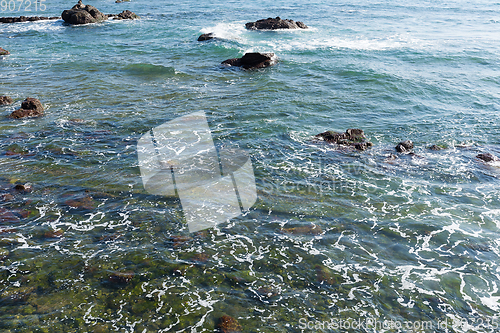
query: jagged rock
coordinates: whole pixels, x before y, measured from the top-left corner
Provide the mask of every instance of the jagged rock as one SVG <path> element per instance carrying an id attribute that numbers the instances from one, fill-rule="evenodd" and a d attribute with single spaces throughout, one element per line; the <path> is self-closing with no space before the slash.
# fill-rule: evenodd
<path id="1" fill-rule="evenodd" d="M 414 147 L 414 146 L 413 142 L 409 140 L 407 140 L 400 142 L 395 148 L 398 152 L 402 153 L 411 151 Z"/>
<path id="2" fill-rule="evenodd" d="M 34 21 L 47 20 L 53 20 L 60 19 L 60 17 L 43 17 L 35 16 L 31 17 L 22 16 L 18 17 L 1 17 L 0 19 L 0 23 L 9 23 L 26 22 L 30 21 L 30 22 Z"/>
<path id="3" fill-rule="evenodd" d="M 283 20 L 279 17 L 274 18 L 270 18 L 259 20 L 255 22 L 250 22 L 245 24 L 246 29 L 253 30 L 266 30 L 287 29 L 307 29 L 308 27 L 302 22 L 298 21 L 296 22 L 292 20 L 287 19 Z"/>
<path id="4" fill-rule="evenodd" d="M 247 53 L 241 58 L 235 58 L 226 60 L 221 63 L 224 65 L 233 66 L 237 67 L 241 67 L 245 69 L 255 69 L 268 67 L 273 65 L 277 62 L 276 57 L 274 53 Z"/>
<path id="5" fill-rule="evenodd" d="M 476 158 L 480 159 L 486 162 L 498 161 L 498 158 L 490 153 L 481 153 L 477 155 Z"/>
<path id="6" fill-rule="evenodd" d="M 134 13 L 128 10 L 126 10 L 117 15 L 113 15 L 112 18 L 113 16 L 115 20 L 122 20 L 129 19 L 131 20 L 136 19 L 140 19 L 140 17 Z M 109 18 L 112 15 L 108 15 Z"/>
<path id="7" fill-rule="evenodd" d="M 63 20 L 67 23 L 75 25 L 101 22 L 107 20 L 108 16 L 101 13 L 98 9 L 93 6 L 89 5 L 83 5 L 82 1 L 79 0 L 78 4 L 74 6 L 69 10 L 64 10 L 61 15 Z"/>
<path id="8" fill-rule="evenodd" d="M 347 129 L 345 133 L 336 132 L 332 131 L 327 131 L 319 134 L 314 137 L 320 138 L 329 143 L 333 143 L 341 145 L 350 146 L 362 151 L 372 147 L 374 145 L 370 142 L 366 141 L 366 137 L 363 130 L 359 129 Z"/>
<path id="9" fill-rule="evenodd" d="M 430 150 L 437 151 L 441 150 L 446 149 L 445 147 L 437 145 L 434 144 L 434 145 L 429 146 L 428 149 Z"/>
<path id="10" fill-rule="evenodd" d="M 11 54 L 10 53 L 10 52 L 0 47 L 0 56 L 7 55 Z"/>
<path id="11" fill-rule="evenodd" d="M 13 103 L 13 99 L 11 97 L 7 96 L 0 96 L 0 105 L 8 105 Z M 1 50 L 0 48 L 0 52 L 1 54 Z"/>
<path id="12" fill-rule="evenodd" d="M 232 317 L 227 315 L 223 315 L 223 316 L 219 318 L 216 328 L 217 328 L 218 332 L 225 333 L 237 333 L 242 332 L 242 328 L 241 326 L 236 319 Z"/>
<path id="13" fill-rule="evenodd" d="M 210 40 L 215 38 L 215 35 L 212 33 L 205 33 L 207 34 L 203 34 L 199 36 L 198 41 L 205 41 Z"/>
<path id="14" fill-rule="evenodd" d="M 14 111 L 10 116 L 11 118 L 20 119 L 20 118 L 37 117 L 41 116 L 44 114 L 44 110 L 42 105 L 40 101 L 38 99 L 32 98 L 26 98 L 22 103 L 20 109 Z"/>

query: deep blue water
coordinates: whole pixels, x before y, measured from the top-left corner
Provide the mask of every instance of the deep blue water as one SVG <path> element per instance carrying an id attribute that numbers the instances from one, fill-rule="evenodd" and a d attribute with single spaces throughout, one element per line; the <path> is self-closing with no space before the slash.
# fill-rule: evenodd
<path id="1" fill-rule="evenodd" d="M 500 103 L 500 3 L 485 1 L 393 1 L 237 2 L 155 2 L 134 1 L 117 4 L 111 1 L 87 1 L 105 13 L 118 13 L 128 8 L 142 17 L 139 21 L 110 21 L 82 26 L 67 26 L 60 20 L 0 25 L 0 46 L 12 53 L 0 59 L 0 94 L 14 97 L 14 105 L 0 107 L 0 208 L 0 330 L 8 332 L 212 332 L 222 314 L 236 318 L 245 332 L 301 332 L 305 322 L 354 320 L 433 325 L 425 332 L 495 332 L 500 305 L 499 276 L 500 244 L 500 162 L 485 163 L 474 156 L 487 152 L 500 157 L 499 133 Z M 200 234 L 188 234 L 179 200 L 147 194 L 141 182 L 136 151 L 137 140 L 151 128 L 181 116 L 204 110 L 216 145 L 245 148 L 253 162 L 258 200 L 248 213 Z M 344 131 L 348 128 L 362 128 L 374 147 L 363 152 L 315 141 L 313 136 L 327 130 Z M 276 66 L 251 72 L 220 66 L 221 61 L 251 52 L 274 52 L 280 61 Z M 275 16 L 303 21 L 310 29 L 289 31 L 246 31 L 244 23 Z M 43 118 L 16 121 L 6 117 L 28 96 L 40 99 L 46 110 Z M 74 3 L 47 0 L 44 16 L 57 16 Z M 394 148 L 401 140 L 413 140 L 415 155 L 397 154 Z M 398 328 L 362 327 L 352 332 L 405 332 Z M 15 183 L 32 184 L 32 193 L 18 193 L 13 190 Z M 214 32 L 219 39 L 197 43 L 199 34 Z M 0 16 L 29 16 L 35 13 L 1 11 Z M 437 151 L 427 149 L 434 144 L 447 148 Z"/>

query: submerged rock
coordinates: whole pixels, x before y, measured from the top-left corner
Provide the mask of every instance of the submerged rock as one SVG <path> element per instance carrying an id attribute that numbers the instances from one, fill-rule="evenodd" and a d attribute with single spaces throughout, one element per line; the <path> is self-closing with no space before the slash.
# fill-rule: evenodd
<path id="1" fill-rule="evenodd" d="M 498 161 L 498 158 L 490 153 L 481 153 L 477 155 L 476 158 L 480 159 L 486 162 Z"/>
<path id="2" fill-rule="evenodd" d="M 336 132 L 332 131 L 327 131 L 319 134 L 314 137 L 320 138 L 329 143 L 333 143 L 341 145 L 350 146 L 362 151 L 372 147 L 374 145 L 370 142 L 366 141 L 366 137 L 363 130 L 359 129 L 347 129 L 345 133 Z"/>
<path id="3" fill-rule="evenodd" d="M 44 109 L 41 103 L 38 99 L 32 98 L 26 98 L 22 103 L 20 109 L 14 111 L 10 116 L 12 118 L 17 119 L 24 118 L 39 117 L 43 115 L 44 113 Z"/>
<path id="4" fill-rule="evenodd" d="M 0 96 L 0 105 L 8 105 L 13 103 L 13 99 L 11 97 L 7 96 Z M 0 55 L 2 49 L 0 47 Z"/>
<path id="5" fill-rule="evenodd" d="M 216 328 L 218 332 L 225 333 L 237 333 L 242 332 L 242 328 L 238 321 L 234 318 L 230 316 L 226 315 L 223 315 L 223 316 L 219 318 Z"/>
<path id="6" fill-rule="evenodd" d="M 33 187 L 31 184 L 27 183 L 25 184 L 17 184 L 12 188 L 13 192 L 18 193 L 25 194 L 30 193 L 33 191 Z"/>
<path id="7" fill-rule="evenodd" d="M 437 151 L 446 149 L 446 147 L 445 146 L 437 145 L 434 144 L 434 145 L 429 146 L 428 149 L 430 150 Z"/>
<path id="8" fill-rule="evenodd" d="M 66 200 L 65 203 L 66 205 L 76 209 L 85 210 L 93 210 L 97 205 L 97 204 L 91 196 L 84 196 L 84 197 L 73 199 Z"/>
<path id="9" fill-rule="evenodd" d="M 10 53 L 10 52 L 0 47 L 0 56 L 5 55 L 9 55 Z"/>
<path id="10" fill-rule="evenodd" d="M 8 256 L 10 252 L 6 249 L 0 248 L 0 261 L 1 261 L 5 260 Z"/>
<path id="11" fill-rule="evenodd" d="M 101 22 L 107 20 L 108 16 L 100 12 L 96 7 L 89 5 L 84 5 L 81 0 L 79 0 L 78 3 L 69 10 L 64 10 L 61 15 L 63 20 L 67 23 L 75 25 L 83 24 L 96 23 Z"/>
<path id="12" fill-rule="evenodd" d="M 20 220 L 19 217 L 15 215 L 12 211 L 7 210 L 4 208 L 0 207 L 0 222 L 16 223 L 21 221 Z"/>
<path id="13" fill-rule="evenodd" d="M 341 276 L 330 271 L 330 269 L 324 266 L 320 265 L 316 265 L 315 267 L 316 273 L 316 279 L 318 283 L 323 284 L 334 285 L 338 285 L 342 282 L 342 278 Z"/>
<path id="14" fill-rule="evenodd" d="M 210 40 L 215 38 L 215 35 L 212 33 L 205 33 L 207 34 L 203 34 L 199 36 L 198 41 L 205 41 Z"/>
<path id="15" fill-rule="evenodd" d="M 287 228 L 283 228 L 281 232 L 294 235 L 318 235 L 322 233 L 322 230 L 320 226 L 314 225 L 310 225 L 306 226 L 298 227 Z"/>
<path id="16" fill-rule="evenodd" d="M 414 147 L 414 145 L 412 141 L 410 140 L 407 140 L 400 142 L 395 148 L 397 152 L 403 153 L 411 151 Z"/>
<path id="17" fill-rule="evenodd" d="M 125 285 L 130 283 L 135 275 L 135 273 L 133 272 L 116 272 L 112 274 L 108 277 L 108 282 L 115 285 Z"/>
<path id="18" fill-rule="evenodd" d="M 287 29 L 307 29 L 308 27 L 302 22 L 298 21 L 296 22 L 292 20 L 286 19 L 284 20 L 279 17 L 275 17 L 277 18 L 272 18 L 262 19 L 255 22 L 250 22 L 245 24 L 246 29 L 253 30 L 266 30 Z"/>
<path id="19" fill-rule="evenodd" d="M 274 53 L 247 53 L 241 58 L 235 58 L 226 60 L 221 63 L 224 65 L 240 67 L 246 69 L 255 69 L 268 67 L 274 65 L 277 61 L 276 57 Z"/>

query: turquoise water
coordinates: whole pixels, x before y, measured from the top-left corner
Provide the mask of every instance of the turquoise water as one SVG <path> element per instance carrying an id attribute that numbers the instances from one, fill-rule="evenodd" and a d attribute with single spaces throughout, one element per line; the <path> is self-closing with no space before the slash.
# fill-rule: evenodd
<path id="1" fill-rule="evenodd" d="M 142 17 L 136 21 L 109 21 L 99 24 L 74 27 L 63 25 L 61 20 L 0 25 L 0 46 L 12 53 L 0 59 L 0 94 L 14 97 L 14 105 L 0 107 L 0 112 L 7 117 L 27 96 L 41 99 L 47 114 L 39 119 L 13 120 L 0 116 L 0 193 L 13 195 L 0 200 L 0 331 L 10 332 L 213 332 L 219 317 L 225 314 L 237 319 L 245 332 L 350 331 L 355 332 L 409 332 L 403 328 L 365 327 L 346 329 L 313 327 L 314 322 L 368 320 L 412 325 L 416 332 L 491 332 L 496 330 L 500 299 L 499 285 L 500 163 L 484 163 L 474 157 L 487 151 L 499 157 L 500 63 L 500 3 L 455 1 L 317 2 L 282 2 L 150 3 L 139 1 L 119 3 L 87 1 L 105 13 L 118 13 L 128 8 Z M 259 198 L 250 212 L 204 232 L 189 235 L 179 200 L 147 194 L 142 185 L 136 154 L 137 140 L 150 129 L 176 117 L 204 110 L 216 145 L 243 148 L 251 155 Z M 348 128 L 362 128 L 375 147 L 361 152 L 313 141 L 314 135 L 327 130 L 343 131 Z M 274 52 L 280 60 L 276 66 L 255 72 L 220 67 L 220 62 L 251 51 Z M 303 31 L 246 31 L 243 23 L 276 16 L 302 21 L 311 28 Z M 392 158 L 396 144 L 406 138 L 415 142 L 415 156 L 402 155 Z M 46 0 L 47 11 L 36 15 L 57 16 L 74 3 Z M 32 183 L 32 193 L 17 193 L 12 189 L 16 183 Z M 220 39 L 202 43 L 196 41 L 200 33 L 214 32 Z M 426 149 L 433 143 L 448 148 L 437 151 Z M 2 12 L 2 16 L 34 15 Z M 416 327 L 423 322 L 430 323 L 425 330 Z"/>

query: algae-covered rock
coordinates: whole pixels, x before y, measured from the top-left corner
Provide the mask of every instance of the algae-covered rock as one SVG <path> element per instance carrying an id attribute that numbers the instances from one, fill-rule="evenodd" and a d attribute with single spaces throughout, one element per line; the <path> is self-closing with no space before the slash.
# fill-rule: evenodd
<path id="1" fill-rule="evenodd" d="M 64 202 L 66 205 L 76 209 L 85 210 L 92 210 L 96 208 L 97 204 L 94 199 L 90 196 L 85 196 L 77 198 L 69 199 Z"/>
<path id="2" fill-rule="evenodd" d="M 223 316 L 219 318 L 216 328 L 218 332 L 225 333 L 235 333 L 242 332 L 242 327 L 236 319 L 232 317 L 227 315 L 223 315 Z"/>
<path id="3" fill-rule="evenodd" d="M 131 282 L 135 275 L 135 274 L 136 273 L 128 271 L 130 272 L 115 272 L 110 275 L 108 279 L 108 282 L 112 284 L 112 285 L 121 286 L 129 284 Z"/>
<path id="4" fill-rule="evenodd" d="M 0 249 L 0 261 L 2 261 L 6 259 L 9 255 L 10 254 L 9 250 L 1 248 Z"/>
<path id="5" fill-rule="evenodd" d="M 316 279 L 318 283 L 322 284 L 335 285 L 339 285 L 342 281 L 342 276 L 334 273 L 328 268 L 324 266 L 320 265 L 316 265 L 315 267 L 316 273 Z"/>
<path id="6" fill-rule="evenodd" d="M 0 295 L 0 304 L 11 304 L 22 303 L 26 302 L 31 294 L 34 290 L 36 288 L 32 287 L 21 287 L 17 288 L 13 287 L 9 287 L 1 292 Z"/>

